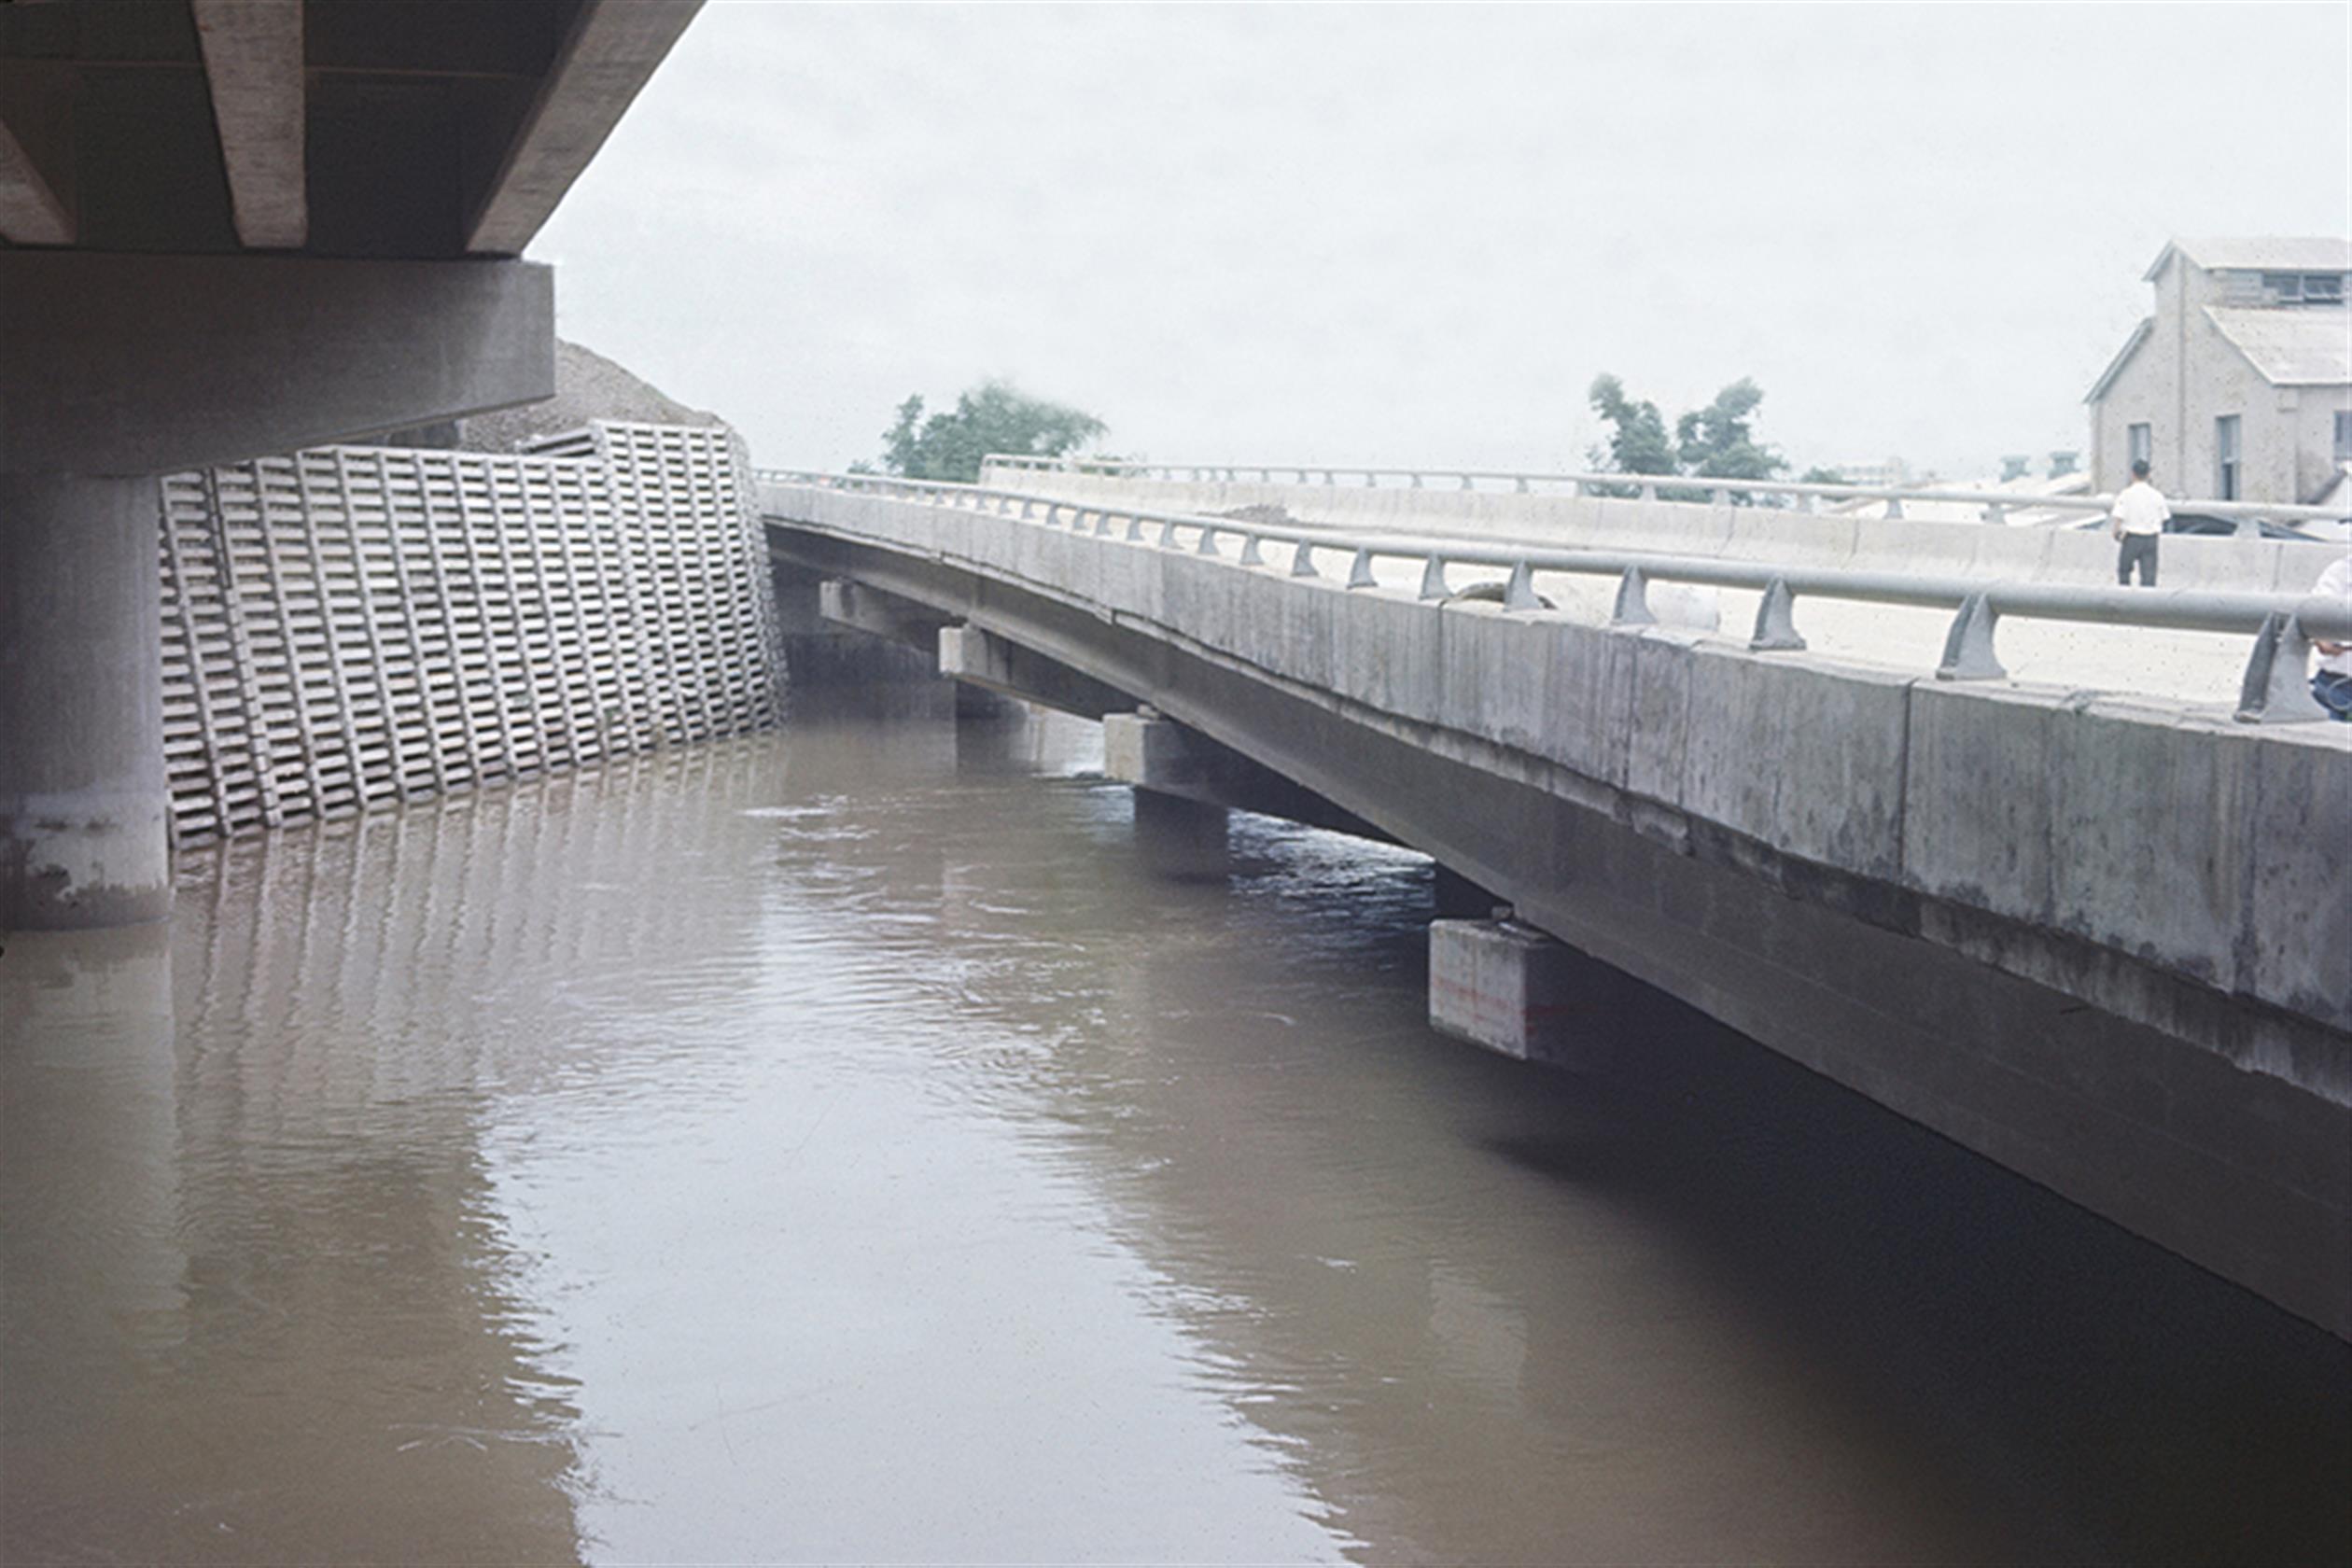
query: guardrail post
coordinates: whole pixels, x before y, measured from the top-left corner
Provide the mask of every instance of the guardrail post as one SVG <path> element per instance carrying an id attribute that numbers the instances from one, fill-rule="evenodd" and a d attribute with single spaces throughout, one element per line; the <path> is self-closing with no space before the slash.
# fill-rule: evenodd
<path id="1" fill-rule="evenodd" d="M 1442 599 L 1449 597 L 1451 592 L 1447 584 L 1443 559 L 1433 553 L 1426 562 L 1419 591 L 1419 598 L 1422 600 Z"/>
<path id="2" fill-rule="evenodd" d="M 1409 475 L 1409 488 L 1416 489 L 1422 488 L 1422 475 L 1416 472 Z"/>
<path id="3" fill-rule="evenodd" d="M 1253 533 L 1244 535 L 1244 542 L 1239 559 L 1240 565 L 1256 567 L 1264 565 L 1259 536 Z"/>
<path id="4" fill-rule="evenodd" d="M 1640 486 L 1639 498 L 1645 501 L 1656 502 L 1659 498 L 1659 486 L 1654 483 L 1645 483 Z"/>
<path id="5" fill-rule="evenodd" d="M 1901 497 L 1888 497 L 1886 518 L 1890 520 L 1902 520 L 1905 516 Z"/>
<path id="6" fill-rule="evenodd" d="M 1784 579 L 1773 578 L 1768 586 L 1759 608 L 1755 628 L 1749 646 L 1750 651 L 1803 651 L 1808 645 L 1793 625 L 1793 595 Z"/>
<path id="7" fill-rule="evenodd" d="M 1638 567 L 1628 567 L 1620 576 L 1610 624 L 1618 627 L 1655 625 L 1658 620 L 1646 601 L 1646 578 Z"/>
<path id="8" fill-rule="evenodd" d="M 1805 492 L 1798 497 L 1798 511 L 1809 514 L 1818 511 L 1818 504 L 1821 498 L 1815 492 Z"/>
<path id="9" fill-rule="evenodd" d="M 1220 553 L 1216 546 L 1216 537 L 1218 530 L 1212 526 L 1204 525 L 1199 529 L 1197 553 L 1204 556 L 1216 556 Z"/>
<path id="10" fill-rule="evenodd" d="M 1472 474 L 1465 473 L 1461 476 L 1461 488 L 1465 491 L 1472 491 L 1475 487 Z"/>
<path id="11" fill-rule="evenodd" d="M 1308 541 L 1301 539 L 1295 545 L 1294 556 L 1289 574 L 1295 578 L 1313 578 L 1319 576 L 1312 560 L 1313 546 Z"/>
<path id="12" fill-rule="evenodd" d="M 1113 513 L 1105 511 L 1097 514 L 1097 520 L 1094 533 L 1096 537 L 1109 537 L 1113 529 L 1115 519 Z"/>
<path id="13" fill-rule="evenodd" d="M 1994 638 L 1997 617 L 1984 594 L 1979 591 L 1964 599 L 1948 634 L 1941 660 L 1935 673 L 1939 680 L 1975 680 L 2005 679 L 2008 673 L 1995 655 Z"/>
<path id="14" fill-rule="evenodd" d="M 1984 524 L 1992 525 L 2006 525 L 2008 522 L 2008 510 L 2001 502 L 1987 503 L 1982 511 L 1981 520 Z"/>
<path id="15" fill-rule="evenodd" d="M 1140 516 L 1130 516 L 1125 537 L 1128 542 L 1143 542 L 1146 537 L 1144 520 Z"/>
<path id="16" fill-rule="evenodd" d="M 1372 553 L 1367 548 L 1358 548 L 1351 560 L 1350 577 L 1347 587 L 1351 589 L 1377 587 L 1378 583 L 1372 568 Z"/>
<path id="17" fill-rule="evenodd" d="M 1532 565 L 1524 560 L 1515 564 L 1505 590 L 1504 608 L 1506 612 L 1544 609 L 1544 602 L 1533 588 Z"/>
<path id="18" fill-rule="evenodd" d="M 2292 615 L 2275 612 L 2267 615 L 2256 637 L 2243 681 L 2235 717 L 2240 722 L 2269 724 L 2315 721 L 2328 719 L 2328 713 L 2310 693 L 2307 673 L 2310 644 Z"/>
<path id="19" fill-rule="evenodd" d="M 1731 504 L 1731 491 L 1727 487 L 1717 486 L 1710 490 L 1710 504 L 1717 506 L 1727 506 Z"/>
<path id="20" fill-rule="evenodd" d="M 1025 497 L 1021 500 L 1019 516 L 1021 520 L 1026 521 L 1032 520 L 1034 512 L 1034 503 L 1031 499 Z"/>
<path id="21" fill-rule="evenodd" d="M 1177 524 L 1172 520 L 1162 521 L 1159 546 L 1166 549 L 1179 549 L 1177 535 Z"/>
<path id="22" fill-rule="evenodd" d="M 1336 471 L 1325 469 L 1323 483 L 1327 486 L 1336 486 Z"/>
<path id="23" fill-rule="evenodd" d="M 1516 478 L 1516 494 L 1529 494 L 1531 489 L 1530 483 L 1526 476 L 1522 475 Z M 1575 489 L 1572 485 L 1572 494 L 1575 494 Z"/>

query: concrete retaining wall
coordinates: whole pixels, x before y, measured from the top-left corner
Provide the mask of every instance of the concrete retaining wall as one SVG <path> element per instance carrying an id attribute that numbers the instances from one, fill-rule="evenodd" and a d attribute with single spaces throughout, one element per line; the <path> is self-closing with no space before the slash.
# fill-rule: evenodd
<path id="1" fill-rule="evenodd" d="M 166 478 L 162 483 L 163 698 L 175 842 L 186 843 L 673 744 L 743 733 L 776 721 L 777 642 L 763 541 L 743 501 L 748 480 L 725 430 L 600 423 L 587 457 L 508 456 L 426 450 L 331 447 Z"/>

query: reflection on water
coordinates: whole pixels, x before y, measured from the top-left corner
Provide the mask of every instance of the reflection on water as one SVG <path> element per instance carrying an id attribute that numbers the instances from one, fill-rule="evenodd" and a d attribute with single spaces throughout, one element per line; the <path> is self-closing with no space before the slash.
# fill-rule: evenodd
<path id="1" fill-rule="evenodd" d="M 231 845 L 187 863 L 171 931 L 16 939 L 0 967 L 0 1559 L 1811 1561 L 2318 1559 L 2352 1553 L 2352 1351 L 1666 1004 L 1625 1022 L 1624 1074 L 1603 1085 L 1544 1074 L 1429 1035 L 1420 973 L 1430 870 L 1412 856 L 1253 819 L 1236 819 L 1227 880 L 1168 880 L 1138 843 L 1127 792 L 1092 777 L 1085 726 L 840 722 Z"/>

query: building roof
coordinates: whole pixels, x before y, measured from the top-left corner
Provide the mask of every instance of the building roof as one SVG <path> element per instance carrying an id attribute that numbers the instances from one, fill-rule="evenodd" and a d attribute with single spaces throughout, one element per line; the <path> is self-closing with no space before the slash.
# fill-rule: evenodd
<path id="1" fill-rule="evenodd" d="M 2141 344 L 2148 339 L 2153 329 L 2154 316 L 2143 317 L 2121 348 L 2086 394 L 2084 403 L 2095 403 L 2101 399 L 2113 381 Z"/>
<path id="2" fill-rule="evenodd" d="M 2289 386 L 2352 384 L 2352 309 L 2320 307 L 2277 308 L 2205 306 L 2202 310 L 2222 335 L 2274 385 Z"/>
<path id="3" fill-rule="evenodd" d="M 2308 237 L 2255 236 L 2251 237 L 2176 237 L 2167 244 L 2143 276 L 2152 282 L 2176 252 L 2201 269 L 2300 272 L 2352 272 L 2352 239 L 2331 236 Z"/>

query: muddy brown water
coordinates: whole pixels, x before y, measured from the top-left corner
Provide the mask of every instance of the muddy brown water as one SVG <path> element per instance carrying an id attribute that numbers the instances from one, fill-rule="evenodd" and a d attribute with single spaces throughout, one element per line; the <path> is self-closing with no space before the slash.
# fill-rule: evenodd
<path id="1" fill-rule="evenodd" d="M 2310 1561 L 2352 1555 L 2352 1351 L 1670 1004 L 1626 1022 L 1618 1071 L 1598 1083 L 1539 1072 L 1430 1034 L 1421 973 L 1432 869 L 1416 856 L 1262 819 L 1236 818 L 1228 876 L 1171 881 L 1137 843 L 1128 793 L 1098 778 L 1090 726 L 844 721 L 235 843 L 185 857 L 169 930 L 11 939 L 0 966 L 0 1549 L 7 1561 L 1393 1561 L 1597 1562 Z"/>

